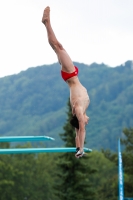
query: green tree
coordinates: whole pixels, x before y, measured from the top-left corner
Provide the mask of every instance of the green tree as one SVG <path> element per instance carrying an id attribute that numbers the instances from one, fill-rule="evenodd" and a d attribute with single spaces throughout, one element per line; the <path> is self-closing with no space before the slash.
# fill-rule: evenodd
<path id="1" fill-rule="evenodd" d="M 92 167 L 96 167 L 97 169 L 97 173 L 93 174 L 91 177 L 91 183 L 92 181 L 95 185 L 95 186 L 97 193 L 97 198 L 95 199 L 99 199 L 99 197 L 103 200 L 116 200 L 118 192 L 118 175 L 117 177 L 118 170 L 116 164 L 111 161 L 107 158 L 105 157 L 104 153 L 98 151 L 94 151 L 91 153 L 90 162 Z M 110 155 L 109 151 L 106 151 L 106 156 L 109 156 L 109 159 L 111 155 Z"/>
<path id="2" fill-rule="evenodd" d="M 53 163 L 54 157 L 54 155 L 49 155 L 45 153 L 41 154 L 22 154 L 4 155 L 0 155 L 0 200 L 25 200 L 23 199 L 32 200 L 40 200 L 44 199 L 49 200 L 56 200 L 56 198 L 53 192 L 53 185 L 55 181 L 54 172 L 55 167 L 55 163 Z M 0 147 L 4 148 L 8 148 L 10 147 L 9 143 L 0 143 Z M 22 148 L 31 147 L 31 144 L 26 145 L 22 146 L 16 146 Z"/>
<path id="3" fill-rule="evenodd" d="M 133 197 L 133 128 L 126 128 L 124 129 L 123 130 L 124 136 L 123 138 L 125 139 L 121 139 L 122 144 L 125 146 L 125 147 L 122 153 L 124 177 L 124 191 L 125 197 Z M 108 186 L 109 184 L 111 189 L 112 188 L 113 190 L 112 195 L 114 191 L 116 195 L 117 185 L 116 178 L 118 179 L 116 175 L 114 174 L 108 182 L 102 189 L 101 192 L 105 191 L 109 191 Z M 111 161 L 111 162 L 115 163 L 118 168 L 118 157 L 117 153 L 113 153 L 109 150 L 102 150 L 103 153 L 105 157 Z M 107 195 L 107 196 L 109 200 L 108 192 Z M 106 192 L 105 193 L 106 195 Z"/>
<path id="4" fill-rule="evenodd" d="M 92 165 L 88 165 L 89 156 L 83 157 L 79 159 L 76 159 L 73 153 L 64 153 L 60 155 L 59 156 L 57 163 L 58 168 L 57 175 L 58 178 L 55 186 L 56 190 L 56 194 L 60 200 L 72 200 L 76 199 L 85 200 L 89 200 L 95 199 L 95 194 L 93 186 L 91 182 L 90 181 L 90 175 L 96 171 L 90 167 Z M 68 110 L 67 115 L 68 115 L 66 123 L 63 128 L 64 129 L 64 133 L 60 134 L 60 135 L 62 139 L 65 143 L 65 147 L 74 147 L 75 145 L 75 132 L 73 128 L 72 126 L 71 128 L 70 122 L 69 122 L 72 116 L 71 111 L 70 104 L 68 101 Z"/>
<path id="5" fill-rule="evenodd" d="M 13 167 L 11 163 L 11 156 L 9 155 L 0 155 L 0 199 L 3 200 L 9 199 L 7 200 L 12 200 L 12 189 L 14 186 L 14 179 L 13 181 L 14 172 Z M 9 143 L 2 143 L 4 142 L 0 143 L 0 148 L 8 148 L 10 147 Z"/>
<path id="6" fill-rule="evenodd" d="M 123 132 L 125 136 L 125 138 L 121 140 L 123 145 L 125 145 L 125 149 L 123 153 L 123 160 L 125 176 L 124 179 L 125 192 L 125 196 L 129 197 L 133 197 L 133 128 L 125 128 L 123 131 Z"/>
<path id="7" fill-rule="evenodd" d="M 53 156 L 45 153 L 41 154 L 27 154 L 13 155 L 13 160 L 14 172 L 14 180 L 15 184 L 14 191 L 14 195 L 17 199 L 21 199 L 23 200 L 24 198 L 28 200 L 40 200 L 44 199 L 49 200 L 55 200 L 52 187 L 54 183 L 54 178 L 53 173 L 54 169 Z"/>

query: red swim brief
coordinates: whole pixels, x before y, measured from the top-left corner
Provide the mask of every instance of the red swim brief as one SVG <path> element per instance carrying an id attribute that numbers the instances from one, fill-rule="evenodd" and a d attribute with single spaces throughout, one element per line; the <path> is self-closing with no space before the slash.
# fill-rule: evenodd
<path id="1" fill-rule="evenodd" d="M 71 73 L 65 72 L 61 70 L 61 75 L 64 80 L 65 81 L 69 80 L 68 79 L 78 75 L 78 69 L 75 65 L 74 68 L 75 66 L 75 71 Z"/>

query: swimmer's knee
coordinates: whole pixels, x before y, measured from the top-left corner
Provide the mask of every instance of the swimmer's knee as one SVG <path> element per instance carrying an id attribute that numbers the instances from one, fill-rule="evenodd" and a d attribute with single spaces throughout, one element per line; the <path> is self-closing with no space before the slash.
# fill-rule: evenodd
<path id="1" fill-rule="evenodd" d="M 51 41 L 49 42 L 54 51 L 57 53 L 61 50 L 64 50 L 62 44 L 61 44 L 57 41 L 53 41 L 52 43 Z"/>

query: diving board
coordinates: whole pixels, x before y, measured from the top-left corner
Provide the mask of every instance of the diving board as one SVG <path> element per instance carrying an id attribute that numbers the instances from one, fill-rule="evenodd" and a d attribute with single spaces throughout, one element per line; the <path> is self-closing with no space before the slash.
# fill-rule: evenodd
<path id="1" fill-rule="evenodd" d="M 0 142 L 15 142 L 19 141 L 23 142 L 28 141 L 39 141 L 50 140 L 54 140 L 54 138 L 46 136 L 9 136 L 5 137 L 0 137 Z"/>
<path id="2" fill-rule="evenodd" d="M 76 148 L 74 147 L 70 147 L 68 148 L 22 148 L 6 149 L 0 149 L 0 154 L 18 154 L 33 153 L 45 153 L 43 152 L 47 153 L 51 153 L 64 152 L 76 152 Z M 93 150 L 86 148 L 84 148 L 84 151 L 86 152 L 90 152 Z"/>

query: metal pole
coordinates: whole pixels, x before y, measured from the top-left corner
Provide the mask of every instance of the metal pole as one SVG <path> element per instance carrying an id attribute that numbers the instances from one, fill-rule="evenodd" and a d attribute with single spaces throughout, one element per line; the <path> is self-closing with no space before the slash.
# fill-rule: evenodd
<path id="1" fill-rule="evenodd" d="M 119 193 L 118 197 L 119 195 L 119 200 L 124 200 L 124 196 L 123 181 L 123 174 L 122 159 L 121 151 L 120 142 L 120 138 L 118 141 L 118 176 L 119 174 L 118 179 L 119 189 Z"/>

